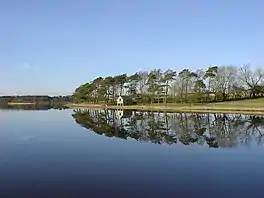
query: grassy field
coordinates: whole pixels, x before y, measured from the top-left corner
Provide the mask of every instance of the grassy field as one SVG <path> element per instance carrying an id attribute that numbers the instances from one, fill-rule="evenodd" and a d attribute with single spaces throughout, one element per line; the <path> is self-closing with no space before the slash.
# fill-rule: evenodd
<path id="1" fill-rule="evenodd" d="M 264 98 L 259 98 L 257 99 L 250 99 L 237 101 L 223 102 L 214 103 L 208 104 L 206 106 L 223 107 L 238 108 L 236 107 L 241 108 L 239 107 L 244 108 L 264 108 Z"/>
<path id="2" fill-rule="evenodd" d="M 96 108 L 121 109 L 129 109 L 147 111 L 156 111 L 179 112 L 190 112 L 211 113 L 209 112 L 218 113 L 228 113 L 255 114 L 264 114 L 264 98 L 260 98 L 262 99 L 255 99 L 236 101 L 228 102 L 224 102 L 205 104 L 198 104 L 194 105 L 188 104 L 171 104 L 163 105 L 165 104 L 145 105 L 135 105 L 118 107 L 114 105 L 110 106 L 90 104 L 69 104 L 66 106 L 75 108 L 77 107 Z"/>
<path id="3" fill-rule="evenodd" d="M 218 102 L 216 103 L 198 104 L 184 104 L 184 105 L 180 103 L 171 103 L 167 104 L 167 106 L 174 107 L 183 107 L 183 106 L 196 108 L 199 107 L 215 107 L 213 108 L 220 107 L 218 108 L 222 107 L 229 108 L 227 107 L 234 108 L 238 107 L 251 108 L 264 108 L 264 98 L 259 98 L 257 99 L 249 99 L 237 101 Z M 161 103 L 159 104 L 155 104 L 155 106 L 163 106 L 165 105 Z"/>

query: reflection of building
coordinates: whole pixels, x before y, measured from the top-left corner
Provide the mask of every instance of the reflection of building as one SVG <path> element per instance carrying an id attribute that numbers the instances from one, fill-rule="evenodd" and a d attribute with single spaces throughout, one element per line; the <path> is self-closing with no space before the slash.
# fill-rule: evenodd
<path id="1" fill-rule="evenodd" d="M 117 106 L 131 105 L 132 103 L 131 97 L 129 96 L 119 96 L 117 99 Z"/>
<path id="2" fill-rule="evenodd" d="M 124 110 L 121 109 L 117 110 L 117 114 L 119 119 L 128 118 L 130 118 L 132 115 L 132 111 L 128 110 Z"/>
<path id="3" fill-rule="evenodd" d="M 126 128 L 129 122 L 131 117 L 132 117 L 132 112 L 131 110 L 127 110 L 119 109 L 115 112 L 117 113 L 117 118 L 119 118 L 115 121 L 117 121 L 116 123 L 118 126 L 120 130 L 126 130 Z"/>

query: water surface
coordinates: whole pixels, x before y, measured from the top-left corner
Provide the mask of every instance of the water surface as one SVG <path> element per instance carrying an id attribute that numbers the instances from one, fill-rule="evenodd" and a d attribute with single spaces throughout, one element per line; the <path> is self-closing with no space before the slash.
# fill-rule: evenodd
<path id="1" fill-rule="evenodd" d="M 0 110 L 0 124 L 1 128 L 0 137 L 0 197 L 140 197 L 259 197 L 263 196 L 264 157 L 263 152 L 264 116 L 255 116 L 218 114 L 170 114 L 147 112 L 113 111 L 97 110 L 57 110 L 53 109 L 33 111 L 29 110 L 7 110 Z"/>

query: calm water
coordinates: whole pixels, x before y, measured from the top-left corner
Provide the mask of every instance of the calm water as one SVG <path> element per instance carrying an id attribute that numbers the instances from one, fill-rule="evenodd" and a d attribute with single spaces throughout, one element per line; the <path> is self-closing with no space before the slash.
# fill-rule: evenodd
<path id="1" fill-rule="evenodd" d="M 96 110 L 40 110 L 36 111 L 26 110 L 6 110 L 0 110 L 0 197 L 6 198 L 11 197 L 71 197 L 75 198 L 82 197 L 201 197 L 264 197 L 264 175 L 264 141 L 262 134 L 264 134 L 264 117 L 256 116 L 211 114 L 169 114 L 145 112 L 108 111 Z"/>

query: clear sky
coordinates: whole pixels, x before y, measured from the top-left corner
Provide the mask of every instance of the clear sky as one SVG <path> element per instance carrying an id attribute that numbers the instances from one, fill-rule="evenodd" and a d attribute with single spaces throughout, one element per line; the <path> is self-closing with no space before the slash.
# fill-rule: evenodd
<path id="1" fill-rule="evenodd" d="M 264 66 L 264 0 L 258 0 L 22 0 L 2 0 L 0 4 L 0 94 L 68 94 L 73 92 L 76 87 L 85 82 L 90 82 L 94 77 L 119 74 L 126 72 L 130 74 L 139 70 L 149 70 L 154 68 L 173 69 L 178 71 L 184 67 L 192 69 L 205 68 L 210 65 L 234 64 L 238 65 L 250 63 L 254 66 Z"/>

